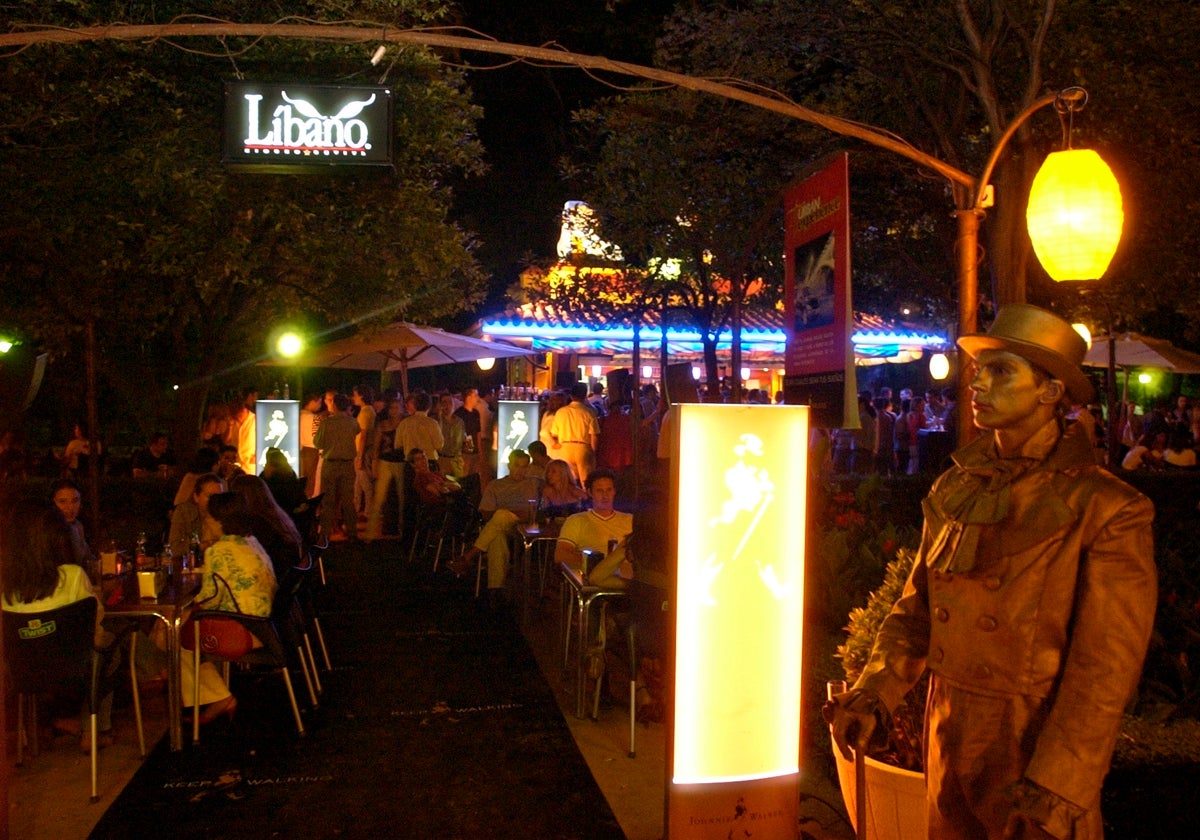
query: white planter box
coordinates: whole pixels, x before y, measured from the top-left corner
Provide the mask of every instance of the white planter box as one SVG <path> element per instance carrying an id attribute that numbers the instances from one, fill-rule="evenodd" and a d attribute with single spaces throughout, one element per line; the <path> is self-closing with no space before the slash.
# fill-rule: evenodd
<path id="1" fill-rule="evenodd" d="M 865 761 L 866 783 L 868 792 L 866 838 L 870 840 L 927 840 L 927 828 L 925 778 L 923 774 L 884 764 L 868 757 Z M 833 751 L 844 801 L 852 824 L 856 821 L 855 763 L 845 759 L 834 744 Z"/>

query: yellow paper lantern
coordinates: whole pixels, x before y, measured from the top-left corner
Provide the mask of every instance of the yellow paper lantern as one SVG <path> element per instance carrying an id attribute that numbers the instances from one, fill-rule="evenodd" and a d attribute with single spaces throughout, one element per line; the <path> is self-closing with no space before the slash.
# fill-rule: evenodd
<path id="1" fill-rule="evenodd" d="M 929 366 L 929 370 L 931 378 L 937 381 L 945 380 L 948 376 L 950 371 L 950 363 L 948 357 L 943 353 L 935 353 L 930 357 Z"/>
<path id="2" fill-rule="evenodd" d="M 1111 170 L 1094 150 L 1080 149 L 1055 152 L 1049 155 L 1035 177 L 1031 188 L 1027 212 L 1028 229 L 1036 255 L 1049 275 L 1056 281 L 1098 279 L 1104 274 L 1115 252 L 1121 236 L 1124 216 L 1119 185 Z"/>

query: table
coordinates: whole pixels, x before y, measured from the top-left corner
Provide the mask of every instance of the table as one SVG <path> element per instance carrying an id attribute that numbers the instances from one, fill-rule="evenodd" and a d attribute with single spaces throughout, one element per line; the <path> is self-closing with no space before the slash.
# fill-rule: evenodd
<path id="1" fill-rule="evenodd" d="M 569 658 L 571 612 L 567 599 L 573 599 L 578 625 L 578 642 L 576 646 L 576 676 L 575 680 L 576 718 L 585 717 L 584 707 L 587 658 L 587 645 L 590 638 L 590 615 L 592 605 L 596 602 L 615 597 L 624 597 L 628 590 L 605 588 L 588 583 L 580 569 L 566 562 L 559 562 L 559 568 L 564 580 L 564 599 L 565 617 L 563 629 L 564 633 L 564 668 Z"/>
<path id="2" fill-rule="evenodd" d="M 140 598 L 136 574 L 128 573 L 102 582 L 105 617 L 156 618 L 165 624 L 167 651 L 169 655 L 167 708 L 171 751 L 180 751 L 182 746 L 181 628 L 190 611 L 201 584 L 201 575 L 197 573 L 184 574 L 178 587 L 169 584 L 157 598 Z"/>

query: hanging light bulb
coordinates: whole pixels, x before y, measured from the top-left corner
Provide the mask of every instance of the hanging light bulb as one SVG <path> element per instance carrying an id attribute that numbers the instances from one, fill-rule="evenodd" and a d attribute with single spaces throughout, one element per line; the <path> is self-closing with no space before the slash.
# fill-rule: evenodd
<path id="1" fill-rule="evenodd" d="M 1050 153 L 1034 178 L 1027 208 L 1027 225 L 1035 252 L 1047 273 L 1056 281 L 1099 279 L 1107 270 L 1121 237 L 1124 216 L 1120 188 L 1110 168 L 1095 151 L 1086 149 L 1068 150 Z"/>
<path id="2" fill-rule="evenodd" d="M 495 366 L 495 358 L 489 357 L 485 357 L 476 360 L 477 365 L 481 371 L 489 371 Z"/>
<path id="3" fill-rule="evenodd" d="M 930 376 L 936 381 L 940 381 L 944 380 L 948 377 L 950 370 L 950 363 L 946 354 L 942 353 L 935 353 L 930 357 L 929 366 Z"/>

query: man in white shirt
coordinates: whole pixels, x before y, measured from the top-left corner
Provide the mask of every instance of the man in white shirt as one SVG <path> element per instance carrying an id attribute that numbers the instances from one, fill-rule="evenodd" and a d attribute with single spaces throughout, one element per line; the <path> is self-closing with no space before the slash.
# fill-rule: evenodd
<path id="1" fill-rule="evenodd" d="M 588 475 L 594 466 L 600 431 L 598 419 L 586 403 L 588 389 L 586 383 L 578 382 L 571 388 L 571 401 L 555 413 L 551 429 L 555 444 L 551 447 L 553 456 L 560 458 L 569 464 L 576 479 L 582 483 L 586 483 Z"/>

